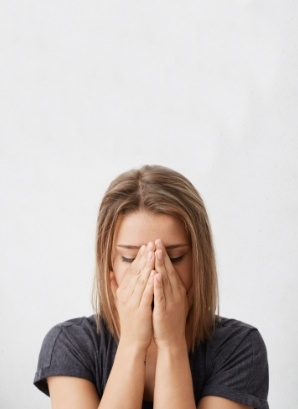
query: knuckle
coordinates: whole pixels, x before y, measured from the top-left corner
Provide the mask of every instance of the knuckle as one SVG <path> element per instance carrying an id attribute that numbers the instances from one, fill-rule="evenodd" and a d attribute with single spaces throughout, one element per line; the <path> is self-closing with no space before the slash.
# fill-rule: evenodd
<path id="1" fill-rule="evenodd" d="M 169 280 L 167 276 L 164 276 L 163 279 L 163 284 L 166 285 L 164 286 L 169 285 L 170 281 L 169 283 Z"/>
<path id="2" fill-rule="evenodd" d="M 163 264 L 163 260 L 158 258 L 159 257 L 156 257 L 156 261 L 157 265 L 162 266 Z"/>
<path id="3" fill-rule="evenodd" d="M 137 282 L 139 284 L 137 285 L 144 286 L 145 282 L 145 280 L 144 279 L 140 277 Z"/>
<path id="4" fill-rule="evenodd" d="M 140 271 L 139 270 L 135 268 L 131 268 L 129 272 L 130 274 L 131 275 L 136 276 L 140 274 Z"/>

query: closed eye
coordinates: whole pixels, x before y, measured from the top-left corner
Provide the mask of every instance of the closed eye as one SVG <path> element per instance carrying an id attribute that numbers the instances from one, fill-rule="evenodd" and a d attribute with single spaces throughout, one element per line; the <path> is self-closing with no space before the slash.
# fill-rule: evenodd
<path id="1" fill-rule="evenodd" d="M 183 259 L 184 255 L 174 258 L 170 258 L 171 262 L 174 264 L 174 263 L 178 263 L 179 262 Z"/>
<path id="2" fill-rule="evenodd" d="M 181 256 L 173 258 L 170 258 L 170 259 L 173 264 L 176 263 L 180 262 L 183 259 L 184 255 Z M 132 263 L 135 259 L 136 258 L 129 258 L 122 256 L 121 257 L 122 262 L 128 263 Z"/>
<path id="3" fill-rule="evenodd" d="M 122 256 L 121 257 L 122 262 L 131 263 L 133 262 L 135 258 L 129 258 Z"/>

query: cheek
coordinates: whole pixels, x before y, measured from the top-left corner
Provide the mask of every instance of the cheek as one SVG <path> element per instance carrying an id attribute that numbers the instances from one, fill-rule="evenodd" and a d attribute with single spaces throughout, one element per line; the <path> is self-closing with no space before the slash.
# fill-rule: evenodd
<path id="1" fill-rule="evenodd" d="M 177 268 L 177 271 L 184 286 L 187 292 L 189 290 L 192 284 L 192 263 L 190 262 L 191 263 L 186 263 L 183 267 L 182 265 Z"/>
<path id="2" fill-rule="evenodd" d="M 120 261 L 115 261 L 113 264 L 113 271 L 116 281 L 118 285 L 118 287 L 121 283 L 125 274 L 125 272 L 127 269 L 127 265 L 124 263 Z"/>

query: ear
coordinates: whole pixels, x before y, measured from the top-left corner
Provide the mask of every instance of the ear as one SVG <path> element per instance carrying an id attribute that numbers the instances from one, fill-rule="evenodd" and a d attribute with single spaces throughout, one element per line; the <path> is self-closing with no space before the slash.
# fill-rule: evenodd
<path id="1" fill-rule="evenodd" d="M 117 282 L 116 281 L 114 272 L 110 271 L 110 280 L 111 290 L 113 294 L 115 301 L 116 299 L 116 292 L 118 288 Z"/>

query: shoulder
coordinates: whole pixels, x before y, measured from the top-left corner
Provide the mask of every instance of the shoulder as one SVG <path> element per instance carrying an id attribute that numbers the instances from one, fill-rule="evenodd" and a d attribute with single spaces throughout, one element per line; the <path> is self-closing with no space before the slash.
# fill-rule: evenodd
<path id="1" fill-rule="evenodd" d="M 205 345 L 206 361 L 206 380 L 203 395 L 210 395 L 220 396 L 250 405 L 257 408 L 268 408 L 267 403 L 267 398 L 269 383 L 267 352 L 263 338 L 257 328 L 243 322 L 234 319 L 220 318 L 217 321 L 212 338 Z"/>
<path id="2" fill-rule="evenodd" d="M 83 347 L 87 347 L 92 344 L 95 348 L 98 343 L 102 344 L 109 341 L 111 339 L 111 335 L 104 321 L 105 320 L 100 320 L 100 325 L 98 330 L 97 328 L 96 321 L 94 315 L 89 317 L 81 317 L 68 320 L 60 323 L 51 328 L 45 337 L 43 343 L 42 348 L 47 347 L 54 347 L 56 343 L 58 338 L 72 344 L 72 345 L 77 344 Z"/>
<path id="3" fill-rule="evenodd" d="M 207 344 L 207 351 L 209 362 L 213 367 L 216 366 L 226 365 L 229 360 L 235 365 L 240 366 L 244 365 L 247 371 L 251 370 L 252 372 L 258 366 L 262 364 L 267 371 L 267 350 L 263 339 L 258 329 L 251 325 L 237 320 L 220 317 L 217 321 L 212 338 Z"/>
<path id="4" fill-rule="evenodd" d="M 39 356 L 37 370 L 34 381 L 35 385 L 44 392 L 48 394 L 48 390 L 46 382 L 46 378 L 50 376 L 73 376 L 89 380 L 95 384 L 97 383 L 96 377 L 101 360 L 107 355 L 107 349 L 111 350 L 111 345 L 116 348 L 114 340 L 103 321 L 100 322 L 100 328 L 98 332 L 94 316 L 72 319 L 55 325 L 46 335 L 43 341 Z"/>
<path id="5" fill-rule="evenodd" d="M 256 342 L 261 344 L 265 347 L 264 342 L 257 328 L 251 325 L 235 319 L 231 319 L 222 317 L 218 317 L 214 330 L 212 337 L 209 343 L 210 347 L 215 348 L 220 347 L 224 345 L 232 348 L 234 346 L 246 340 L 254 343 Z"/>
<path id="6" fill-rule="evenodd" d="M 44 342 L 54 342 L 58 335 L 62 333 L 69 334 L 74 334 L 84 336 L 92 336 L 96 331 L 96 325 L 95 320 L 93 316 L 89 317 L 81 317 L 68 320 L 55 325 L 48 332 L 45 337 Z"/>
<path id="7" fill-rule="evenodd" d="M 51 364 L 52 350 L 58 347 L 61 351 L 65 348 L 66 349 L 70 346 L 74 347 L 76 345 L 81 346 L 85 349 L 88 349 L 91 345 L 95 346 L 96 342 L 96 324 L 93 317 L 82 317 L 69 320 L 58 324 L 51 328 L 44 338 L 41 349 L 39 359 L 42 360 L 43 364 L 47 366 Z"/>

